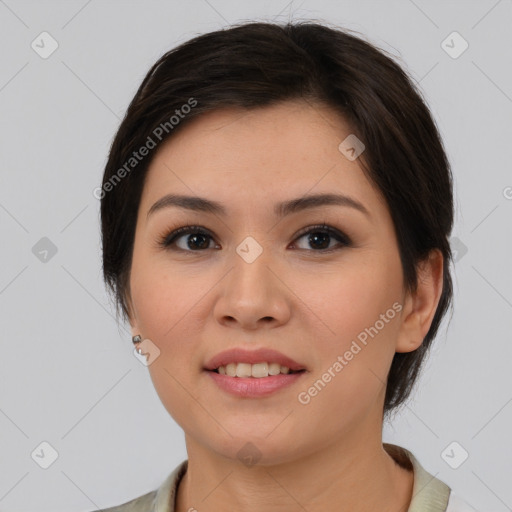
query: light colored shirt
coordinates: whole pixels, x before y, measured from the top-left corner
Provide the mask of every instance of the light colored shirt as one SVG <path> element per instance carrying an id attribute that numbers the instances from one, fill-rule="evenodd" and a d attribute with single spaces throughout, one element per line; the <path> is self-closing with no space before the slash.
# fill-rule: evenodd
<path id="1" fill-rule="evenodd" d="M 400 466 L 413 471 L 414 479 L 412 497 L 410 505 L 407 512 L 477 512 L 460 497 L 454 494 L 449 486 L 426 471 L 410 451 L 400 446 L 387 443 L 383 443 L 384 448 Z M 123 504 L 103 510 L 103 512 L 175 512 L 175 505 L 176 495 L 179 483 L 186 472 L 188 464 L 188 459 L 178 465 L 168 476 L 158 488 Z"/>

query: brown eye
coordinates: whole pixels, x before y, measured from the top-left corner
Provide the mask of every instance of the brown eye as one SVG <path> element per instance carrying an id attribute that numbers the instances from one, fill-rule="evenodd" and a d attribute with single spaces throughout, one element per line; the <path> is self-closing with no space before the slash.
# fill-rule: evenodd
<path id="1" fill-rule="evenodd" d="M 178 250 L 189 251 L 199 251 L 210 248 L 210 243 L 213 239 L 209 233 L 202 228 L 195 226 L 185 226 L 173 231 L 165 236 L 163 238 L 160 242 L 160 246 L 167 248 L 176 245 Z M 182 246 L 178 245 L 177 241 L 183 238 L 185 242 Z"/>
<path id="2" fill-rule="evenodd" d="M 307 243 L 313 248 L 314 252 L 330 252 L 339 249 L 344 246 L 351 246 L 351 241 L 347 236 L 335 229 L 324 224 L 307 228 L 308 229 L 295 239 L 297 240 L 307 236 Z M 338 241 L 338 245 L 330 247 L 329 246 L 333 239 Z M 310 248 L 306 247 L 307 251 Z"/>

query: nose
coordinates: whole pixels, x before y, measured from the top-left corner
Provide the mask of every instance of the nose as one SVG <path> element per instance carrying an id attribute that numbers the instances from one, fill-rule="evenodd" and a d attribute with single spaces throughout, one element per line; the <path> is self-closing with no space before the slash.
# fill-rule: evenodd
<path id="1" fill-rule="evenodd" d="M 234 327 L 245 330 L 254 330 L 262 328 L 272 328 L 285 324 L 291 316 L 291 294 L 279 272 L 279 266 L 272 259 L 269 251 L 262 251 L 255 259 L 246 258 L 243 250 L 234 254 L 230 261 L 231 269 L 220 283 L 220 289 L 217 301 L 214 307 L 214 314 L 217 321 L 225 326 Z"/>

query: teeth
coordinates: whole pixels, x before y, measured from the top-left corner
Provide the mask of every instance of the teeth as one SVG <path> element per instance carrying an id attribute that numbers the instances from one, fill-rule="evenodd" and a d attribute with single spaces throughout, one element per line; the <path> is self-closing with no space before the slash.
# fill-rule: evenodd
<path id="1" fill-rule="evenodd" d="M 245 377 L 251 377 L 251 369 L 252 365 L 247 363 L 238 363 L 237 367 L 236 368 L 236 376 L 244 378 Z"/>
<path id="2" fill-rule="evenodd" d="M 269 374 L 269 367 L 268 363 L 260 363 L 251 365 L 251 376 L 256 378 L 267 377 Z"/>
<path id="3" fill-rule="evenodd" d="M 281 374 L 286 374 L 290 373 L 290 369 L 286 366 L 282 366 L 278 363 L 271 363 L 264 362 L 255 364 L 243 363 L 230 363 L 225 366 L 221 366 L 217 369 L 219 374 L 235 377 L 248 378 L 248 377 L 261 378 Z"/>
<path id="4" fill-rule="evenodd" d="M 237 364 L 235 363 L 231 363 L 227 365 L 226 366 L 226 375 L 230 376 L 231 377 L 235 377 L 236 375 L 236 370 Z"/>
<path id="5" fill-rule="evenodd" d="M 269 366 L 268 370 L 268 374 L 271 375 L 276 375 L 280 373 L 281 369 L 281 367 L 279 363 L 271 363 Z"/>

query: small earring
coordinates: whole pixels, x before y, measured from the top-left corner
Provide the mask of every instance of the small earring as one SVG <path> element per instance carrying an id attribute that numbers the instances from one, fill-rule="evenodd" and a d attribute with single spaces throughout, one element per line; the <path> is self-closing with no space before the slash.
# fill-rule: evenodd
<path id="1" fill-rule="evenodd" d="M 141 342 L 141 336 L 139 335 L 135 335 L 137 336 L 133 336 L 132 341 L 135 345 Z M 136 349 L 139 354 L 142 354 L 142 351 L 140 347 Z"/>

